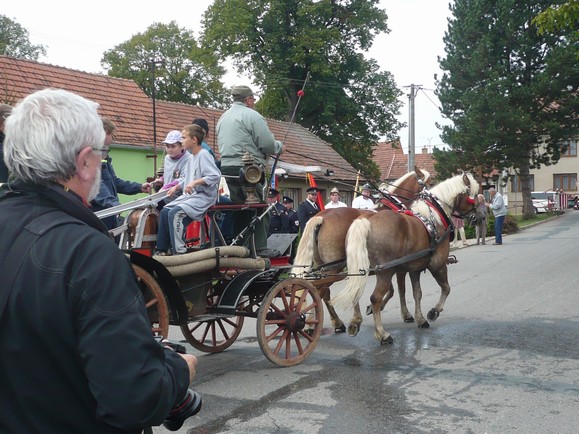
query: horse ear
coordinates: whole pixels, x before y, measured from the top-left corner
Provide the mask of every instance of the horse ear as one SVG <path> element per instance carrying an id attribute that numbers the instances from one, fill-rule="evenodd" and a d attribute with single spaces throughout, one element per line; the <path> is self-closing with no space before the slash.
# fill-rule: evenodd
<path id="1" fill-rule="evenodd" d="M 463 181 L 465 185 L 470 187 L 471 183 L 470 182 L 470 178 L 469 178 L 467 173 L 463 173 Z"/>
<path id="2" fill-rule="evenodd" d="M 420 179 L 423 179 L 424 177 L 424 176 L 420 169 L 416 166 L 414 168 L 415 175 Z"/>

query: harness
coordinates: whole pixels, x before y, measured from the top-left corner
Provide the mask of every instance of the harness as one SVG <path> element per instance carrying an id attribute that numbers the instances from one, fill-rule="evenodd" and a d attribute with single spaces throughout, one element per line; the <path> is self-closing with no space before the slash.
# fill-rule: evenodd
<path id="1" fill-rule="evenodd" d="M 451 242 L 454 237 L 454 225 L 444 210 L 438 198 L 425 189 L 419 195 L 418 200 L 422 200 L 428 207 L 430 216 L 426 216 L 411 210 L 402 210 L 401 213 L 415 217 L 422 223 L 430 239 L 430 244 L 429 248 L 419 251 L 410 255 L 375 266 L 370 271 L 376 272 L 395 267 L 402 264 L 427 256 L 431 256 L 439 245 L 448 237 Z M 438 229 L 433 214 L 438 215 L 442 223 L 443 229 L 441 233 Z M 429 263 L 423 268 L 426 269 Z"/>

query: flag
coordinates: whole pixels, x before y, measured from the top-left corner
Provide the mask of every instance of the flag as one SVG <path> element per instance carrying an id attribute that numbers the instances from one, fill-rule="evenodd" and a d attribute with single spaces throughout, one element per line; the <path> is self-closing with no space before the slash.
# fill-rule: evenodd
<path id="1" fill-rule="evenodd" d="M 318 193 L 317 197 L 316 202 L 320 211 L 325 209 L 324 201 L 323 200 L 321 196 L 322 195 Z M 310 187 L 314 187 L 318 188 L 317 184 L 313 176 L 309 173 L 307 174 L 309 185 Z"/>
<path id="2" fill-rule="evenodd" d="M 273 174 L 272 174 L 271 178 L 270 187 L 272 189 L 278 190 L 277 189 L 278 182 L 277 175 Z"/>

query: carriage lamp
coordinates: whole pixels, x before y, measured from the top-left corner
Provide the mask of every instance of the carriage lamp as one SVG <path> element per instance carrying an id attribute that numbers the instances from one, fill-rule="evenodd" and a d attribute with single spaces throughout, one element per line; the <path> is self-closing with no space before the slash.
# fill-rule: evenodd
<path id="1" fill-rule="evenodd" d="M 242 159 L 244 166 L 240 171 L 240 183 L 242 184 L 246 194 L 245 204 L 255 204 L 260 202 L 256 194 L 257 184 L 263 179 L 264 175 L 263 168 L 256 164 L 253 156 L 246 150 Z"/>

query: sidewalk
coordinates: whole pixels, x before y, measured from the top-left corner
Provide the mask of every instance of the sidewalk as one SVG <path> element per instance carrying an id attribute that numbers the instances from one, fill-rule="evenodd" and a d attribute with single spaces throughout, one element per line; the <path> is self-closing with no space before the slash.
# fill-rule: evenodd
<path id="1" fill-rule="evenodd" d="M 546 222 L 558 217 L 559 217 L 568 211 L 574 211 L 572 210 L 564 210 L 564 212 L 559 214 L 555 213 L 549 218 L 536 222 L 528 224 L 524 226 L 518 228 L 518 231 L 526 230 L 527 229 Z M 473 238 L 466 240 L 466 245 L 460 245 L 460 241 L 457 246 L 453 246 L 453 242 L 450 243 L 450 250 L 451 252 L 471 246 L 476 245 L 476 240 Z M 494 241 L 494 235 L 487 235 L 486 240 L 486 245 L 492 245 Z M 503 237 L 508 236 L 508 234 L 503 234 Z"/>

